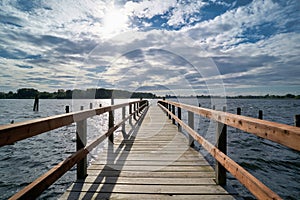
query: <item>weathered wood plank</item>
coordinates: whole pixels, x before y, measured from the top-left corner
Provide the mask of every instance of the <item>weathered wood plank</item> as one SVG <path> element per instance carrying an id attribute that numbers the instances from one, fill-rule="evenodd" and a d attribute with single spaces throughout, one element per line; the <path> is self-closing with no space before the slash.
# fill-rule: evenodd
<path id="1" fill-rule="evenodd" d="M 165 165 L 172 166 L 196 166 L 207 165 L 207 161 L 203 158 L 202 160 L 195 160 L 191 161 L 187 160 L 183 161 L 179 161 L 171 162 L 163 160 L 159 161 L 153 161 L 135 160 L 123 160 L 123 162 L 120 162 L 119 160 L 118 164 L 122 166 L 167 166 Z M 114 164 L 114 162 L 110 162 L 115 160 L 108 160 L 110 161 L 104 160 L 98 160 L 92 163 L 95 165 L 100 164 L 108 164 L 108 162 Z"/>
<path id="2" fill-rule="evenodd" d="M 115 177 L 104 177 L 94 176 L 90 175 L 84 179 L 77 180 L 76 183 L 88 183 L 95 184 L 106 183 L 113 184 L 117 182 L 118 184 L 125 184 L 154 185 L 207 185 L 212 184 L 210 185 L 215 185 L 215 181 L 211 178 L 181 178 L 175 177 L 171 179 L 169 178 L 164 178 L 160 177 L 156 178 L 147 177 L 140 179 L 142 178 L 126 177 L 118 177 L 117 181 Z"/>
<path id="3" fill-rule="evenodd" d="M 155 167 L 150 165 L 146 166 L 127 166 L 110 164 L 104 165 L 98 165 L 94 164 L 89 167 L 89 170 L 113 170 L 132 171 L 150 171 L 154 169 L 158 170 L 162 172 L 167 172 L 167 171 L 176 173 L 179 172 L 189 172 L 193 171 L 204 172 L 212 172 L 214 171 L 212 167 L 208 165 L 196 166 L 157 166 Z"/>
<path id="4" fill-rule="evenodd" d="M 117 193 L 148 194 L 201 194 L 229 194 L 226 190 L 219 186 L 215 185 L 159 185 L 154 185 L 148 186 L 150 185 L 131 184 L 127 185 L 123 184 L 100 184 L 80 183 L 75 183 L 67 190 L 70 191 L 95 192 L 113 193 Z"/>
<path id="5" fill-rule="evenodd" d="M 231 200 L 235 199 L 234 196 L 230 195 L 216 195 L 212 194 L 198 195 L 184 195 L 162 194 L 138 194 L 116 193 L 105 193 L 83 192 L 71 192 L 67 191 L 60 199 L 62 200 L 79 199 L 84 199 L 84 198 L 93 200 L 98 199 L 120 199 L 125 200 L 123 199 L 142 200 L 140 199 L 147 200 L 154 200 L 152 199 L 161 200 L 212 200 L 220 199 L 225 200 Z"/>
<path id="6" fill-rule="evenodd" d="M 147 177 L 152 177 L 152 178 L 156 177 L 160 178 L 161 177 L 166 177 L 171 178 L 175 177 L 180 178 L 194 178 L 192 177 L 199 178 L 214 178 L 215 176 L 214 172 L 175 172 L 177 173 L 171 172 L 159 172 L 161 171 L 155 172 L 157 171 L 152 172 L 146 171 L 147 172 L 141 171 L 134 172 L 128 171 L 117 171 L 111 170 L 113 171 L 103 170 L 100 174 L 101 176 L 116 177 L 138 177 L 142 178 Z M 88 175 L 99 175 L 99 171 L 97 170 L 89 170 L 88 173 Z"/>

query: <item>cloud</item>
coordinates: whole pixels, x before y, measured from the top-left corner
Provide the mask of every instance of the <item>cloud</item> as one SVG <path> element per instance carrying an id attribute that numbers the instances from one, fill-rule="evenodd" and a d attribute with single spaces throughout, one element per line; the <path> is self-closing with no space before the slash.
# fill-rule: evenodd
<path id="1" fill-rule="evenodd" d="M 145 1 L 117 1 L 119 2 L 89 0 L 85 2 L 68 0 L 59 3 L 55 0 L 41 1 L 14 1 L 2 2 L 0 9 L 0 66 L 3 74 L 0 81 L 3 88 L 13 90 L 25 85 L 30 85 L 34 87 L 53 90 L 62 87 L 72 88 L 77 87 L 116 87 L 133 90 L 151 89 L 160 90 L 164 86 L 181 92 L 190 91 L 193 87 L 197 93 L 213 87 L 224 85 L 229 88 L 265 86 L 271 88 L 273 84 L 294 88 L 299 82 L 299 25 L 300 13 L 296 12 L 300 5 L 295 1 L 237 1 L 229 4 L 222 1 Z M 108 32 L 105 27 L 105 17 L 114 11 L 118 11 L 127 18 L 119 29 Z M 10 75 L 16 80 L 12 84 Z"/>

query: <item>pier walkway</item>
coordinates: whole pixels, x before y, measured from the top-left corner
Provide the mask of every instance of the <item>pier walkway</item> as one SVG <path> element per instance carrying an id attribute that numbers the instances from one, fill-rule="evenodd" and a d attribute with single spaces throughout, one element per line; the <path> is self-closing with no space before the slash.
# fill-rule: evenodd
<path id="1" fill-rule="evenodd" d="M 94 162 L 88 167 L 86 179 L 79 179 L 69 187 L 61 199 L 234 199 L 234 193 L 230 193 L 215 182 L 215 173 L 213 169 L 199 152 L 190 147 L 188 139 L 183 133 L 179 132 L 177 126 L 173 125 L 161 108 L 155 105 L 152 105 L 144 110 L 140 115 L 139 120 L 132 119 L 122 132 L 115 134 L 114 143 L 108 142 L 107 146 Z"/>
<path id="2" fill-rule="evenodd" d="M 76 127 L 76 152 L 54 166 L 15 194 L 9 199 L 34 199 L 38 197 L 61 177 L 76 165 L 77 179 L 60 198 L 63 199 L 210 199 L 233 199 L 239 197 L 233 192 L 228 190 L 226 174 L 229 173 L 248 189 L 257 199 L 283 199 L 227 155 L 227 126 L 282 145 L 296 151 L 300 151 L 300 131 L 299 127 L 268 121 L 226 112 L 226 107 L 223 107 L 223 111 L 195 106 L 164 100 L 158 100 L 157 105 L 149 105 L 147 99 L 92 109 L 91 103 L 89 109 L 11 124 L 0 125 L 0 147 L 7 145 L 13 145 L 17 142 L 31 137 L 75 123 Z M 101 133 L 92 141 L 87 144 L 87 120 L 95 116 L 103 116 L 108 116 L 108 128 L 106 132 Z M 194 129 L 194 115 L 204 117 L 215 126 L 215 144 L 210 143 Z M 210 166 L 201 154 L 191 147 L 196 141 L 216 160 L 214 169 Z M 91 153 L 94 160 L 87 170 L 87 156 Z M 181 120 L 183 110 L 188 120 Z M 101 152 L 96 153 L 99 148 L 97 148 L 101 143 Z M 116 120 L 114 114 L 121 113 Z"/>

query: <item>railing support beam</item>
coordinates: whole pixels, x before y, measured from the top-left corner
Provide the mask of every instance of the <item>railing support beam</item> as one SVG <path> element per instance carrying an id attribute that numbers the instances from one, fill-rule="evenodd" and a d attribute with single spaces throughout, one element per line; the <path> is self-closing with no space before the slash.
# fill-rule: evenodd
<path id="1" fill-rule="evenodd" d="M 227 125 L 224 124 L 220 122 L 217 122 L 216 139 L 216 147 L 222 152 L 226 155 L 227 153 Z M 216 174 L 216 183 L 220 185 L 226 185 L 226 169 L 216 160 L 215 172 Z M 223 107 L 223 111 L 225 112 L 226 111 L 226 107 Z"/>
<path id="2" fill-rule="evenodd" d="M 192 129 L 194 129 L 194 113 L 190 111 L 188 111 L 188 126 Z M 194 141 L 193 137 L 189 134 L 188 136 L 189 140 L 189 144 L 192 148 L 194 145 Z"/>
<path id="3" fill-rule="evenodd" d="M 85 118 L 84 120 L 78 121 L 76 124 L 76 151 L 78 151 L 86 146 L 87 140 L 87 121 Z M 77 179 L 84 179 L 87 175 L 87 156 L 85 156 L 81 161 L 77 163 Z M 83 110 L 83 106 L 81 106 L 81 110 Z"/>
<path id="4" fill-rule="evenodd" d="M 181 120 L 182 116 L 181 115 L 181 108 L 179 107 L 177 107 L 177 115 L 180 120 Z M 180 133 L 182 130 L 182 128 L 180 124 L 178 123 L 177 122 L 178 130 Z"/>
<path id="5" fill-rule="evenodd" d="M 172 105 L 172 114 L 175 115 L 175 105 Z M 176 119 L 172 118 L 172 123 L 175 124 L 175 120 Z"/>
<path id="6" fill-rule="evenodd" d="M 109 111 L 109 116 L 108 129 L 115 127 L 114 126 L 114 120 L 113 111 Z M 114 135 L 112 132 L 109 136 L 109 141 L 113 143 L 114 141 Z"/>

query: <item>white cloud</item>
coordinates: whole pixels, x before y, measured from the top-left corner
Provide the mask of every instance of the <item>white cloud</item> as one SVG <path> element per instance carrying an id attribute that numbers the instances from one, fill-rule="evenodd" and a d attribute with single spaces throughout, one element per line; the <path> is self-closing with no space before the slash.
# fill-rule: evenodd
<path id="1" fill-rule="evenodd" d="M 127 2 L 123 5 L 118 5 L 111 1 L 102 1 L 90 0 L 85 2 L 70 0 L 60 2 L 52 1 L 39 1 L 38 6 L 29 11 L 21 11 L 17 5 L 17 1 L 2 1 L 1 10 L 7 18 L 0 20 L 0 44 L 2 48 L 0 63 L 1 68 L 8 68 L 12 70 L 1 70 L 5 76 L 13 75 L 16 80 L 10 84 L 7 77 L 1 77 L 1 84 L 17 88 L 27 83 L 38 87 L 38 79 L 29 79 L 37 76 L 45 80 L 44 85 L 40 84 L 41 88 L 52 87 L 60 87 L 83 86 L 90 87 L 118 85 L 124 89 L 149 86 L 165 85 L 169 87 L 183 90 L 191 87 L 206 88 L 205 82 L 212 85 L 223 85 L 222 81 L 215 82 L 222 77 L 227 86 L 234 87 L 247 81 L 258 85 L 267 80 L 273 83 L 278 83 L 287 76 L 292 76 L 294 81 L 285 82 L 294 84 L 299 80 L 296 76 L 299 71 L 299 34 L 289 30 L 299 25 L 293 22 L 300 16 L 292 12 L 293 5 L 288 2 L 283 6 L 283 2 L 274 2 L 270 0 L 260 1 L 254 1 L 248 5 L 228 11 L 208 21 L 203 21 L 191 27 L 192 20 L 200 20 L 201 12 L 210 2 L 206 4 L 201 1 L 191 1 L 185 4 L 181 1 L 154 1 Z M 175 26 L 187 25 L 182 30 L 153 30 L 149 29 L 141 31 L 136 27 L 134 31 L 124 32 L 132 29 L 130 17 L 150 18 L 160 14 L 169 26 Z M 111 12 L 115 12 L 127 19 L 120 25 L 108 32 L 105 27 L 105 19 Z M 269 35 L 258 32 L 266 24 L 272 28 Z M 142 51 L 135 58 L 125 54 L 136 50 Z M 140 21 L 145 26 L 151 27 L 155 21 Z M 214 58 L 221 72 L 220 77 L 217 68 L 213 63 Z M 250 80 L 255 74 L 258 79 Z M 215 5 L 223 2 L 214 1 Z M 273 78 L 265 78 L 271 74 Z M 126 75 L 126 79 L 121 78 Z"/>
<path id="2" fill-rule="evenodd" d="M 167 0 L 163 1 L 159 0 L 145 0 L 147 1 L 136 2 L 128 1 L 124 6 L 125 9 L 130 15 L 139 17 L 140 18 L 151 18 L 155 16 L 156 15 L 162 15 L 169 11 L 170 8 L 175 7 L 177 3 L 176 0 Z"/>

